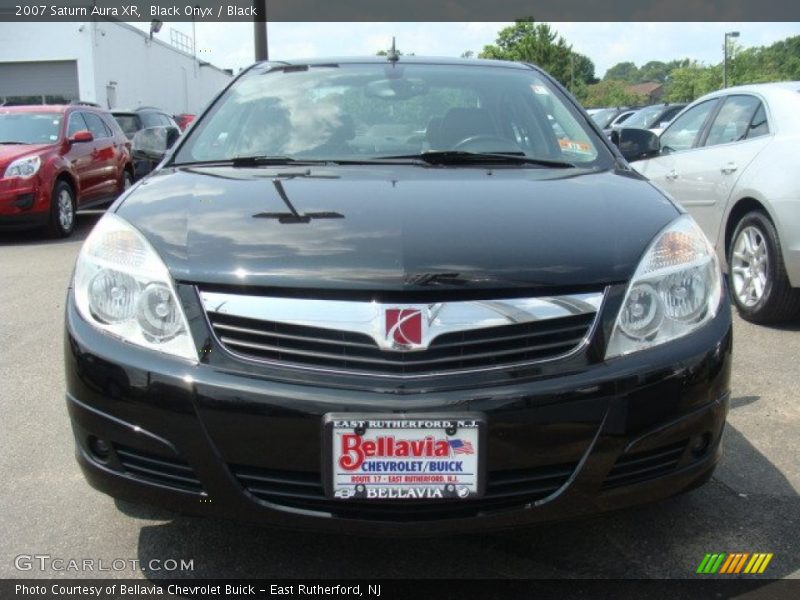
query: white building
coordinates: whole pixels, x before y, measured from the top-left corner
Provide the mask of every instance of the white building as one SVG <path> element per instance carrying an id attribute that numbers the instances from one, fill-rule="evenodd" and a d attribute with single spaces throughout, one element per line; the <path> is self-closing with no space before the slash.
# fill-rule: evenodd
<path id="1" fill-rule="evenodd" d="M 157 39 L 152 39 L 148 33 L 122 22 L 98 20 L 91 22 L 41 23 L 0 23 L 0 103 L 62 103 L 74 100 L 95 102 L 106 108 L 136 108 L 140 106 L 156 106 L 171 114 L 199 112 L 232 78 L 232 73 L 195 58 L 191 53 Z M 184 48 L 191 50 L 191 39 Z"/>

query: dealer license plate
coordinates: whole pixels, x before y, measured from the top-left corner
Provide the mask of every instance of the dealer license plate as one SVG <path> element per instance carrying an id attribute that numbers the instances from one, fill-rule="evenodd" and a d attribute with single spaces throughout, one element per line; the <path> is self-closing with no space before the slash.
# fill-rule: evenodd
<path id="1" fill-rule="evenodd" d="M 456 416 L 405 415 L 399 416 L 375 414 L 370 415 L 328 414 L 324 423 L 324 442 L 329 451 L 326 456 L 326 492 L 331 497 L 343 500 L 464 500 L 482 495 L 482 439 L 485 427 L 482 414 L 467 414 Z"/>

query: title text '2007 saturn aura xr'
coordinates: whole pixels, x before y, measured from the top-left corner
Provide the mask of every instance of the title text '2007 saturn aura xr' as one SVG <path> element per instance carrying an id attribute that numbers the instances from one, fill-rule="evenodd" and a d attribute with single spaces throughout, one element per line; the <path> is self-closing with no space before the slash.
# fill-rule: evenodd
<path id="1" fill-rule="evenodd" d="M 728 403 L 732 340 L 730 309 L 716 254 L 693 220 L 628 165 L 561 85 L 532 65 L 474 60 L 462 61 L 390 56 L 386 58 L 259 63 L 237 77 L 166 157 L 159 169 L 126 192 L 92 230 L 78 258 L 66 312 L 67 399 L 81 465 L 90 485 L 115 497 L 198 513 L 294 527 L 369 532 L 429 533 L 448 530 L 500 528 L 597 512 L 674 495 L 706 482 L 718 461 Z"/>

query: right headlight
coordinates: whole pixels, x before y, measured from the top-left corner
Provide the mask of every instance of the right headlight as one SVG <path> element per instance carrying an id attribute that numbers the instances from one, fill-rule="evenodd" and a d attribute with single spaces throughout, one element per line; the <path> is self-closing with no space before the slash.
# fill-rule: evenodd
<path id="1" fill-rule="evenodd" d="M 135 345 L 184 358 L 196 363 L 198 358 L 186 318 L 169 271 L 154 249 L 140 232 L 120 217 L 112 213 L 106 213 L 87 238 L 77 260 L 74 279 L 74 292 L 77 309 L 84 319 L 100 330 Z"/>
<path id="2" fill-rule="evenodd" d="M 24 179 L 28 179 L 37 173 L 41 165 L 41 159 L 39 155 L 20 158 L 14 161 L 8 166 L 4 174 L 4 178 L 18 177 Z"/>
<path id="3" fill-rule="evenodd" d="M 687 215 L 682 215 L 658 234 L 643 256 L 630 283 L 612 332 L 606 354 L 607 359 L 656 346 L 686 335 L 699 328 L 715 316 L 720 305 L 722 290 L 721 272 L 715 250 L 693 219 Z"/>

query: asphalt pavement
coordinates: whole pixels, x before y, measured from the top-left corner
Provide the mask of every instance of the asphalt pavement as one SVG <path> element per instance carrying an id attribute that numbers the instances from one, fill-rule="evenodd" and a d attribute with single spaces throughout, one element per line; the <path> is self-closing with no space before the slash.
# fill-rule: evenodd
<path id="1" fill-rule="evenodd" d="M 87 486 L 73 457 L 73 442 L 64 400 L 62 333 L 65 293 L 79 247 L 98 217 L 98 213 L 80 215 L 76 234 L 68 240 L 52 241 L 33 233 L 0 234 L 0 441 L 0 577 L 87 577 L 92 573 L 42 569 L 34 562 L 30 570 L 19 570 L 20 556 L 47 555 L 53 558 L 138 561 L 145 565 L 168 565 L 167 560 L 193 560 L 193 571 L 164 572 L 150 566 L 93 573 L 104 577 L 211 577 L 358 578 L 362 577 L 443 578 L 585 578 L 691 578 L 706 552 L 774 552 L 768 571 L 771 577 L 800 579 L 800 460 L 800 363 L 800 321 L 781 327 L 759 327 L 735 318 L 732 407 L 724 440 L 724 457 L 712 480 L 697 491 L 653 504 L 586 519 L 498 533 L 404 540 L 396 545 L 392 540 L 274 530 L 234 522 L 178 516 L 161 510 L 119 503 Z"/>

